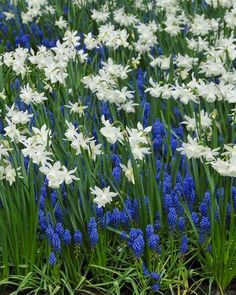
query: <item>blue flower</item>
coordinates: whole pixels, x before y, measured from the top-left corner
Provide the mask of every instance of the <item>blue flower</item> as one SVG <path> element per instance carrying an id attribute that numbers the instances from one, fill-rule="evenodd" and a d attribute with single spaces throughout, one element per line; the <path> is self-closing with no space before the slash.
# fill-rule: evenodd
<path id="1" fill-rule="evenodd" d="M 116 208 L 114 208 L 111 214 L 111 223 L 116 227 L 118 227 L 120 224 L 121 216 L 120 211 Z"/>
<path id="2" fill-rule="evenodd" d="M 168 223 L 170 227 L 172 230 L 175 229 L 177 222 L 177 214 L 175 208 L 173 208 L 173 207 L 169 209 L 168 218 Z"/>
<path id="3" fill-rule="evenodd" d="M 47 227 L 47 220 L 43 211 L 41 210 L 39 210 L 38 216 L 39 224 L 40 226 L 42 231 L 46 231 Z"/>
<path id="4" fill-rule="evenodd" d="M 173 207 L 173 203 L 172 196 L 171 194 L 165 194 L 164 197 L 163 204 L 164 208 L 168 210 L 168 208 Z"/>
<path id="5" fill-rule="evenodd" d="M 153 225 L 149 224 L 146 226 L 146 238 L 149 239 L 151 235 L 155 234 L 154 233 L 154 230 Z"/>
<path id="6" fill-rule="evenodd" d="M 138 229 L 131 229 L 129 234 L 130 236 L 128 244 L 129 246 L 132 250 L 135 256 L 135 257 L 140 258 L 144 251 L 145 242 L 144 241 L 143 234 L 142 230 Z"/>
<path id="7" fill-rule="evenodd" d="M 188 239 L 187 235 L 184 235 L 182 238 L 181 243 L 180 252 L 183 254 L 187 253 L 188 249 Z"/>
<path id="8" fill-rule="evenodd" d="M 159 119 L 158 120 L 157 119 L 153 125 L 153 128 L 152 129 L 154 138 L 156 138 L 158 135 L 162 137 L 163 139 L 166 138 L 167 134 L 163 124 L 161 123 Z"/>
<path id="9" fill-rule="evenodd" d="M 49 259 L 49 263 L 52 267 L 53 266 L 56 264 L 57 260 L 55 255 L 54 252 L 50 252 Z"/>
<path id="10" fill-rule="evenodd" d="M 63 237 L 64 232 L 64 228 L 62 224 L 63 223 L 57 223 L 56 225 L 56 229 L 55 230 L 58 235 L 60 236 L 58 237 Z"/>
<path id="11" fill-rule="evenodd" d="M 148 242 L 148 247 L 152 250 L 158 252 L 159 252 L 159 243 L 160 239 L 158 235 L 157 234 L 153 234 L 149 237 Z"/>
<path id="12" fill-rule="evenodd" d="M 134 241 L 132 245 L 132 249 L 135 256 L 135 257 L 140 258 L 144 251 L 144 244 L 145 246 L 144 240 L 142 235 L 139 235 Z"/>
<path id="13" fill-rule="evenodd" d="M 120 155 L 115 154 L 112 154 L 111 159 L 113 163 L 115 166 L 119 166 L 120 162 L 121 164 L 121 160 L 119 156 Z"/>
<path id="14" fill-rule="evenodd" d="M 120 235 L 120 237 L 122 240 L 126 240 L 127 238 L 126 232 L 124 231 L 122 231 Z"/>
<path id="15" fill-rule="evenodd" d="M 150 274 L 150 278 L 154 280 L 159 281 L 160 279 L 160 275 L 155 272 L 151 272 Z"/>
<path id="16" fill-rule="evenodd" d="M 92 247 L 95 247 L 99 240 L 98 232 L 97 229 L 97 225 L 96 221 L 94 217 L 91 217 L 88 224 L 88 231 L 90 243 Z"/>
<path id="17" fill-rule="evenodd" d="M 51 242 L 53 247 L 56 252 L 60 252 L 61 250 L 61 244 L 60 239 L 57 233 L 54 233 L 52 237 L 52 238 Z"/>
<path id="18" fill-rule="evenodd" d="M 62 209 L 61 208 L 59 204 L 57 204 L 55 208 L 55 216 L 57 220 L 58 221 L 62 221 L 64 216 L 63 215 Z"/>
<path id="19" fill-rule="evenodd" d="M 122 168 L 119 166 L 117 166 L 113 168 L 112 173 L 113 176 L 117 184 L 118 182 L 118 185 L 121 181 L 122 172 Z"/>
<path id="20" fill-rule="evenodd" d="M 179 217 L 178 224 L 179 229 L 180 231 L 184 231 L 185 227 L 185 221 L 184 217 Z"/>
<path id="21" fill-rule="evenodd" d="M 153 292 L 158 292 L 160 289 L 160 284 L 158 283 L 154 283 L 156 284 L 153 284 L 152 288 Z"/>
<path id="22" fill-rule="evenodd" d="M 201 202 L 199 208 L 200 213 L 204 216 L 207 216 L 208 211 L 208 207 L 206 203 L 205 202 Z"/>
<path id="23" fill-rule="evenodd" d="M 144 274 L 144 276 L 149 276 L 149 272 L 147 268 L 148 267 L 146 267 L 144 262 L 142 262 L 142 267 Z"/>
<path id="24" fill-rule="evenodd" d="M 82 243 L 82 234 L 80 230 L 76 230 L 73 237 L 75 244 L 77 244 L 81 245 Z"/>
<path id="25" fill-rule="evenodd" d="M 192 220 L 195 226 L 198 225 L 199 219 L 199 218 L 196 212 L 192 212 L 191 216 L 192 218 Z"/>
<path id="26" fill-rule="evenodd" d="M 208 231 L 210 228 L 210 223 L 209 218 L 204 216 L 204 218 L 203 216 L 200 222 L 200 226 L 201 230 L 206 231 Z"/>
<path id="27" fill-rule="evenodd" d="M 67 229 L 64 231 L 63 238 L 65 245 L 69 245 L 71 240 L 71 235 L 69 230 Z"/>
<path id="28" fill-rule="evenodd" d="M 52 242 L 53 237 L 54 233 L 53 227 L 50 225 L 49 225 L 46 230 L 46 236 L 48 241 L 51 242 Z"/>

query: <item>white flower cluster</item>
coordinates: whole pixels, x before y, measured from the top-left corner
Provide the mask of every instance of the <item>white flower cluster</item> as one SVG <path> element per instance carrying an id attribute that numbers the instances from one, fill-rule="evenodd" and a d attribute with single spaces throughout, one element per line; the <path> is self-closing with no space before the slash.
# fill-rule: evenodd
<path id="1" fill-rule="evenodd" d="M 85 88 L 89 88 L 93 93 L 95 93 L 98 99 L 105 102 L 115 103 L 120 109 L 124 109 L 127 112 L 134 112 L 134 106 L 137 105 L 133 103 L 133 91 L 128 91 L 126 86 L 121 89 L 122 90 L 118 89 L 119 85 L 119 79 L 124 80 L 128 78 L 128 74 L 131 70 L 129 66 L 123 67 L 122 65 L 114 64 L 110 57 L 107 62 L 107 63 L 103 62 L 103 68 L 99 70 L 98 75 L 94 76 L 95 75 L 86 76 L 82 79 L 83 85 L 84 83 Z"/>
<path id="2" fill-rule="evenodd" d="M 71 147 L 76 151 L 76 155 L 80 155 L 83 151 L 81 150 L 88 151 L 90 157 L 95 161 L 97 156 L 102 154 L 101 148 L 102 144 L 96 144 L 96 139 L 95 141 L 93 137 L 89 138 L 86 138 L 82 132 L 78 132 L 78 128 L 75 128 L 73 124 L 67 121 L 66 120 L 67 127 L 68 127 L 65 134 L 66 139 L 70 142 L 71 142 Z"/>
<path id="3" fill-rule="evenodd" d="M 131 151 L 133 155 L 136 160 L 143 160 L 145 155 L 150 154 L 151 152 L 149 147 L 150 143 L 150 142 L 147 135 L 151 131 L 152 127 L 150 126 L 144 129 L 140 122 L 137 124 L 137 128 L 130 128 L 126 127 L 126 130 L 122 132 L 120 127 L 116 127 L 107 120 L 105 120 L 104 115 L 101 120 L 104 126 L 99 130 L 109 143 L 114 144 L 118 141 L 123 144 L 124 139 L 127 138 Z"/>
<path id="4" fill-rule="evenodd" d="M 20 170 L 21 169 L 20 167 L 16 168 L 14 168 L 13 164 L 8 160 L 9 156 L 9 152 L 13 150 L 10 147 L 9 149 L 9 144 L 6 140 L 2 140 L 0 143 L 0 180 L 2 180 L 4 179 L 9 182 L 10 186 L 16 181 L 16 177 L 21 177 Z"/>

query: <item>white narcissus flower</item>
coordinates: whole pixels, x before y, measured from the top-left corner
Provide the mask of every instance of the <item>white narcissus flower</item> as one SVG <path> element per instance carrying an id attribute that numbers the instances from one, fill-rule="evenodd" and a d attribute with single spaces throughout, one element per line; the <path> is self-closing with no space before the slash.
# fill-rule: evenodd
<path id="1" fill-rule="evenodd" d="M 212 122 L 212 121 L 208 113 L 203 110 L 201 110 L 200 114 L 196 115 L 192 118 L 186 115 L 184 116 L 185 120 L 186 121 L 181 122 L 181 124 L 185 124 L 187 128 L 188 131 L 196 131 L 197 127 L 200 126 L 203 131 L 210 130 L 211 130 Z"/>
<path id="2" fill-rule="evenodd" d="M 79 178 L 78 178 L 73 175 L 72 175 L 75 171 L 76 169 L 69 171 L 68 171 L 66 167 L 61 165 L 62 164 L 58 161 L 53 164 L 47 163 L 43 166 L 40 169 L 41 172 L 46 175 L 47 178 L 49 182 L 49 186 L 52 188 L 59 188 L 61 184 L 65 181 L 66 184 L 68 184 L 72 183 L 73 180 L 79 180 Z"/>
<path id="3" fill-rule="evenodd" d="M 24 156 L 25 157 L 29 156 L 32 159 L 33 163 L 38 165 L 40 164 L 44 165 L 49 161 L 51 161 L 50 155 L 51 157 L 52 153 L 48 151 L 47 151 L 43 145 L 34 145 L 27 141 L 27 140 L 22 143 L 26 146 L 21 151 Z"/>
<path id="4" fill-rule="evenodd" d="M 61 163 L 58 161 L 53 164 L 53 165 L 49 163 L 46 163 L 45 166 L 40 167 L 39 171 L 40 170 L 43 174 L 45 174 L 49 182 L 49 186 L 52 188 L 59 188 L 61 184 L 62 184 L 64 180 L 64 176 L 61 170 Z"/>
<path id="5" fill-rule="evenodd" d="M 58 21 L 55 22 L 55 25 L 59 27 L 61 29 L 68 27 L 66 26 L 68 25 L 66 20 L 61 16 L 60 17 L 58 20 Z"/>
<path id="6" fill-rule="evenodd" d="M 147 135 L 151 130 L 152 128 L 153 127 L 149 126 L 144 129 L 140 122 L 137 125 L 137 129 L 135 128 L 131 128 L 131 129 L 127 127 L 126 128 L 128 135 L 128 139 L 130 146 L 132 152 L 135 159 L 137 160 L 141 160 L 143 159 L 145 155 L 150 154 L 150 148 L 145 145 L 148 145 L 150 142 Z"/>
<path id="7" fill-rule="evenodd" d="M 11 164 L 8 160 L 4 160 L 4 163 L 7 165 L 1 169 L 1 171 L 0 173 L 2 178 L 4 178 L 9 182 L 10 186 L 16 181 L 16 176 L 20 177 L 21 179 L 21 175 L 20 172 L 19 172 L 21 168 L 20 167 L 16 168 L 13 168 Z M 16 172 L 17 170 L 17 174 Z"/>
<path id="8" fill-rule="evenodd" d="M 102 154 L 101 148 L 102 146 L 102 144 L 97 144 L 96 146 L 96 141 L 94 140 L 90 142 L 89 143 L 89 149 L 88 149 L 90 157 L 95 161 L 97 156 Z"/>
<path id="9" fill-rule="evenodd" d="M 86 138 L 82 132 L 78 133 L 80 134 L 76 134 L 76 135 L 71 141 L 71 147 L 76 150 L 76 155 L 82 154 L 81 153 L 81 147 L 84 150 L 88 150 L 89 148 L 88 143 L 89 145 L 89 142 L 94 138 Z"/>
<path id="10" fill-rule="evenodd" d="M 127 102 L 118 106 L 117 109 L 118 110 L 123 110 L 127 113 L 135 113 L 135 109 L 134 107 L 139 105 L 138 103 L 134 103 L 134 102 L 135 101 L 131 100 Z"/>
<path id="11" fill-rule="evenodd" d="M 98 206 L 98 208 L 103 207 L 105 207 L 106 204 L 111 202 L 113 197 L 117 196 L 118 194 L 119 193 L 110 192 L 110 186 L 107 187 L 103 189 L 98 188 L 100 187 L 95 186 L 95 188 L 90 188 L 91 193 L 97 197 L 93 200 Z"/>
<path id="12" fill-rule="evenodd" d="M 4 145 L 3 140 L 0 144 L 0 160 L 2 159 L 2 155 L 4 157 L 8 157 L 9 155 L 9 151 L 13 150 L 12 149 L 5 146 L 9 144 L 8 143 L 6 140 L 6 145 Z"/>
<path id="13" fill-rule="evenodd" d="M 182 147 L 176 149 L 183 155 L 187 155 L 185 156 L 189 159 L 193 158 L 194 159 L 195 159 L 199 158 L 203 156 L 205 151 L 205 147 L 199 144 L 198 145 L 197 138 L 195 138 L 193 139 L 189 134 L 187 138 L 188 140 L 188 142 L 182 144 Z"/>
<path id="14" fill-rule="evenodd" d="M 62 166 L 62 171 L 65 183 L 67 184 L 71 184 L 73 181 L 74 180 L 78 180 L 80 179 L 73 175 L 73 174 L 77 169 L 76 167 L 75 169 L 68 171 L 68 169 L 64 166 Z"/>
<path id="15" fill-rule="evenodd" d="M 128 181 L 133 183 L 134 184 L 135 184 L 134 175 L 132 165 L 130 159 L 127 164 L 127 167 L 124 165 L 120 163 L 120 166 L 125 174 L 126 178 L 127 176 Z"/>
<path id="16" fill-rule="evenodd" d="M 48 99 L 45 97 L 44 93 L 40 93 L 36 91 L 33 91 L 32 88 L 31 89 L 28 83 L 27 85 L 21 88 L 20 97 L 23 100 L 25 104 L 29 105 L 31 103 L 35 104 L 39 104 Z"/>
<path id="17" fill-rule="evenodd" d="M 33 116 L 33 114 L 28 114 L 28 110 L 24 111 L 25 112 L 15 109 L 15 104 L 13 104 L 10 109 L 7 105 L 6 108 L 7 111 L 6 116 L 12 120 L 10 121 L 14 124 L 24 124 L 28 123 Z"/>
<path id="18" fill-rule="evenodd" d="M 111 124 L 110 124 L 109 120 L 105 120 L 104 114 L 101 119 L 103 124 L 106 127 L 102 127 L 100 130 L 100 131 L 105 138 L 106 136 L 107 141 L 112 144 L 115 144 L 117 140 L 121 142 L 122 142 L 123 138 L 123 135 L 119 127 L 115 127 Z"/>
<path id="19" fill-rule="evenodd" d="M 224 176 L 228 176 L 229 170 L 230 165 L 228 161 L 225 161 L 218 158 L 217 160 L 211 163 L 211 164 L 213 168 L 214 169 L 220 174 Z"/>
<path id="20" fill-rule="evenodd" d="M 79 46 L 80 44 L 79 39 L 80 41 L 80 37 L 76 34 L 79 32 L 75 31 L 71 31 L 67 30 L 65 33 L 63 40 L 65 42 L 69 44 L 71 44 L 75 47 Z"/>
<path id="21" fill-rule="evenodd" d="M 6 100 L 5 90 L 3 89 L 0 93 L 0 99 L 5 100 Z"/>
<path id="22" fill-rule="evenodd" d="M 91 11 L 92 15 L 91 13 L 91 18 L 97 22 L 97 23 L 102 22 L 100 23 L 105 23 L 107 20 L 109 16 L 110 12 L 106 11 L 104 7 L 101 11 L 100 11 L 93 9 Z"/>
<path id="23" fill-rule="evenodd" d="M 21 133 L 17 128 L 15 124 L 13 124 L 10 120 L 6 118 L 6 120 L 7 124 L 9 125 L 4 128 L 5 134 L 5 136 L 7 136 L 12 140 L 10 141 L 14 141 L 18 142 L 21 141 L 22 138 Z"/>
<path id="24" fill-rule="evenodd" d="M 3 12 L 4 16 L 5 14 L 6 20 L 10 20 L 15 18 L 15 15 L 11 12 Z"/>
<path id="25" fill-rule="evenodd" d="M 78 113 L 80 118 L 84 115 L 84 110 L 88 108 L 88 106 L 83 106 L 80 101 L 78 102 L 73 103 L 70 101 L 69 100 L 69 105 L 66 105 L 64 106 L 70 109 L 70 113 Z"/>
<path id="26" fill-rule="evenodd" d="M 75 139 L 77 135 L 78 128 L 74 128 L 76 127 L 71 123 L 66 120 L 66 124 L 68 127 L 65 133 L 66 140 L 67 138 L 69 141 L 73 141 L 74 137 Z"/>

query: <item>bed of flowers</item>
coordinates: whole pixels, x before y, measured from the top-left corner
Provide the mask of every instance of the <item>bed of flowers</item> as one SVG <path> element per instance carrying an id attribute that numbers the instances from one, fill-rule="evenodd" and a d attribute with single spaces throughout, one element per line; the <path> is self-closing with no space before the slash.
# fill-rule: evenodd
<path id="1" fill-rule="evenodd" d="M 0 294 L 131 294 L 138 295 L 153 294 L 188 295 L 226 294 L 228 287 L 233 284 L 236 274 L 236 131 L 236 0 L 0 0 Z"/>

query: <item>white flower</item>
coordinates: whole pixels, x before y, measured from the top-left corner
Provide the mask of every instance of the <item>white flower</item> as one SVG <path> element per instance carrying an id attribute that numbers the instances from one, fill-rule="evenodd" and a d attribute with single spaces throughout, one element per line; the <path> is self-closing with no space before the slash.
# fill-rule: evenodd
<path id="1" fill-rule="evenodd" d="M 102 146 L 102 144 L 97 144 L 96 146 L 96 141 L 94 140 L 90 142 L 89 143 L 89 149 L 88 149 L 90 157 L 95 161 L 97 156 L 102 154 L 101 148 Z"/>
<path id="2" fill-rule="evenodd" d="M 119 127 L 115 127 L 111 124 L 110 124 L 109 120 L 105 120 L 104 114 L 101 119 L 103 124 L 106 127 L 102 127 L 100 130 L 104 137 L 106 137 L 107 141 L 112 144 L 115 144 L 117 140 L 121 142 L 122 142 L 123 138 L 123 136 Z"/>
<path id="3" fill-rule="evenodd" d="M 127 164 L 127 167 L 124 165 L 120 163 L 120 166 L 125 174 L 126 178 L 127 176 L 128 181 L 133 182 L 131 183 L 135 184 L 134 175 L 132 165 L 130 159 Z"/>
<path id="4" fill-rule="evenodd" d="M 128 139 L 130 146 L 132 152 L 135 159 L 142 160 L 144 156 L 151 153 L 150 150 L 150 148 L 146 146 L 150 143 L 150 142 L 147 135 L 151 130 L 152 128 L 153 127 L 149 126 L 144 129 L 140 122 L 137 125 L 137 129 L 135 128 L 131 128 L 131 129 L 127 127 L 126 128 L 128 135 Z"/>
<path id="5" fill-rule="evenodd" d="M 185 156 L 189 159 L 194 158 L 194 159 L 199 158 L 203 156 L 205 151 L 206 151 L 205 147 L 199 144 L 198 145 L 197 138 L 195 138 L 193 139 L 189 134 L 187 138 L 188 140 L 188 142 L 182 144 L 182 147 L 176 149 L 183 155 L 187 155 Z"/>
<path id="6" fill-rule="evenodd" d="M 6 20 L 14 19 L 15 17 L 15 15 L 13 13 L 9 12 L 3 12 L 4 16 L 5 14 Z"/>
<path id="7" fill-rule="evenodd" d="M 47 162 L 45 166 L 40 167 L 40 171 L 44 174 L 45 174 L 49 182 L 49 186 L 52 188 L 59 188 L 62 183 L 63 183 L 64 179 L 64 175 L 61 170 L 61 165 L 59 161 L 58 161 L 53 164 L 53 165 Z"/>
<path id="8" fill-rule="evenodd" d="M 13 168 L 10 162 L 9 161 L 5 161 L 6 165 L 6 167 L 4 169 L 5 179 L 9 182 L 10 186 L 16 181 L 16 171 L 18 171 L 18 177 L 21 177 L 21 174 L 19 173 L 20 167 L 16 168 L 18 169 Z"/>
<path id="9" fill-rule="evenodd" d="M 76 169 L 69 171 L 68 171 L 66 167 L 61 165 L 62 164 L 58 161 L 53 164 L 47 163 L 43 166 L 40 169 L 41 172 L 46 175 L 47 178 L 49 182 L 49 186 L 52 188 L 59 188 L 61 184 L 65 181 L 66 184 L 70 184 L 73 180 L 77 180 L 80 178 L 77 178 L 73 175 L 72 175 L 75 171 Z"/>
<path id="10" fill-rule="evenodd" d="M 90 188 L 91 193 L 97 197 L 93 200 L 98 206 L 98 208 L 103 207 L 105 207 L 106 204 L 111 202 L 113 197 L 117 196 L 118 194 L 119 193 L 110 192 L 110 186 L 107 187 L 103 189 L 98 188 L 100 187 L 95 186 L 95 188 Z"/>
<path id="11" fill-rule="evenodd" d="M 0 99 L 5 100 L 6 100 L 5 90 L 3 89 L 0 93 Z"/>
<path id="12" fill-rule="evenodd" d="M 187 130 L 190 131 L 196 131 L 197 127 L 201 127 L 203 131 L 210 130 L 211 128 L 212 123 L 211 119 L 208 114 L 208 113 L 203 110 L 201 110 L 200 114 L 194 115 L 194 117 L 192 118 L 186 115 L 184 117 L 186 121 L 181 122 L 181 124 L 185 124 L 187 126 Z"/>
<path id="13" fill-rule="evenodd" d="M 25 112 L 21 111 L 15 109 L 15 105 L 14 103 L 10 109 L 7 105 L 6 107 L 7 111 L 6 116 L 12 120 L 10 121 L 14 124 L 25 124 L 29 122 L 31 117 L 33 117 L 33 114 L 28 114 L 28 110 L 24 111 Z"/>
<path id="14" fill-rule="evenodd" d="M 131 100 L 123 104 L 119 105 L 117 109 L 119 110 L 123 110 L 127 113 L 135 113 L 135 109 L 134 107 L 139 105 L 138 103 L 134 103 L 133 100 Z"/>
<path id="15" fill-rule="evenodd" d="M 217 160 L 211 163 L 211 164 L 213 168 L 214 169 L 220 174 L 224 176 L 228 176 L 229 175 L 229 171 L 230 163 L 228 161 L 224 161 L 220 159 L 217 159 Z M 236 177 L 236 174 L 235 175 Z"/>
<path id="16" fill-rule="evenodd" d="M 5 134 L 5 136 L 8 136 L 11 140 L 12 141 L 16 140 L 14 141 L 18 142 L 21 141 L 22 138 L 21 133 L 17 128 L 15 124 L 10 121 L 10 120 L 6 118 L 6 122 L 8 123 L 8 126 L 4 128 Z"/>
<path id="17" fill-rule="evenodd" d="M 67 23 L 63 18 L 64 17 L 60 16 L 59 20 L 55 22 L 55 25 L 59 27 L 60 29 L 65 28 L 66 28 L 68 24 Z"/>
<path id="18" fill-rule="evenodd" d="M 84 106 L 80 104 L 82 103 L 80 101 L 75 103 L 73 103 L 70 101 L 69 100 L 69 105 L 66 105 L 64 106 L 70 109 L 70 113 L 78 113 L 80 118 L 84 115 L 84 110 L 88 108 L 88 106 Z"/>
<path id="19" fill-rule="evenodd" d="M 78 36 L 77 35 L 78 32 L 76 31 L 71 31 L 67 30 L 65 33 L 63 40 L 63 41 L 73 45 L 75 47 L 79 46 L 80 44 L 79 39 L 80 41 L 80 37 Z"/>
<path id="20" fill-rule="evenodd" d="M 81 153 L 81 147 L 84 150 L 88 150 L 89 148 L 88 143 L 89 145 L 89 142 L 94 138 L 86 138 L 82 132 L 78 133 L 77 134 L 71 141 L 71 147 L 76 150 L 76 155 L 82 154 Z"/>
<path id="21" fill-rule="evenodd" d="M 8 157 L 9 155 L 9 151 L 13 150 L 11 148 L 7 148 L 3 143 L 2 141 L 0 144 L 0 161 L 2 159 L 2 155 L 4 157 Z M 8 143 L 7 141 L 6 143 Z"/>
<path id="22" fill-rule="evenodd" d="M 78 180 L 80 179 L 73 175 L 73 174 L 77 169 L 76 167 L 75 169 L 68 171 L 68 169 L 64 166 L 62 166 L 62 171 L 65 183 L 67 184 L 71 184 L 73 181 L 74 180 Z"/>
<path id="23" fill-rule="evenodd" d="M 25 157 L 29 156 L 32 159 L 33 163 L 38 165 L 40 164 L 45 165 L 45 164 L 52 159 L 48 156 L 50 156 L 53 154 L 45 149 L 45 146 L 41 145 L 37 145 L 27 140 L 22 143 L 26 146 L 26 147 L 21 150 L 24 156 Z"/>

